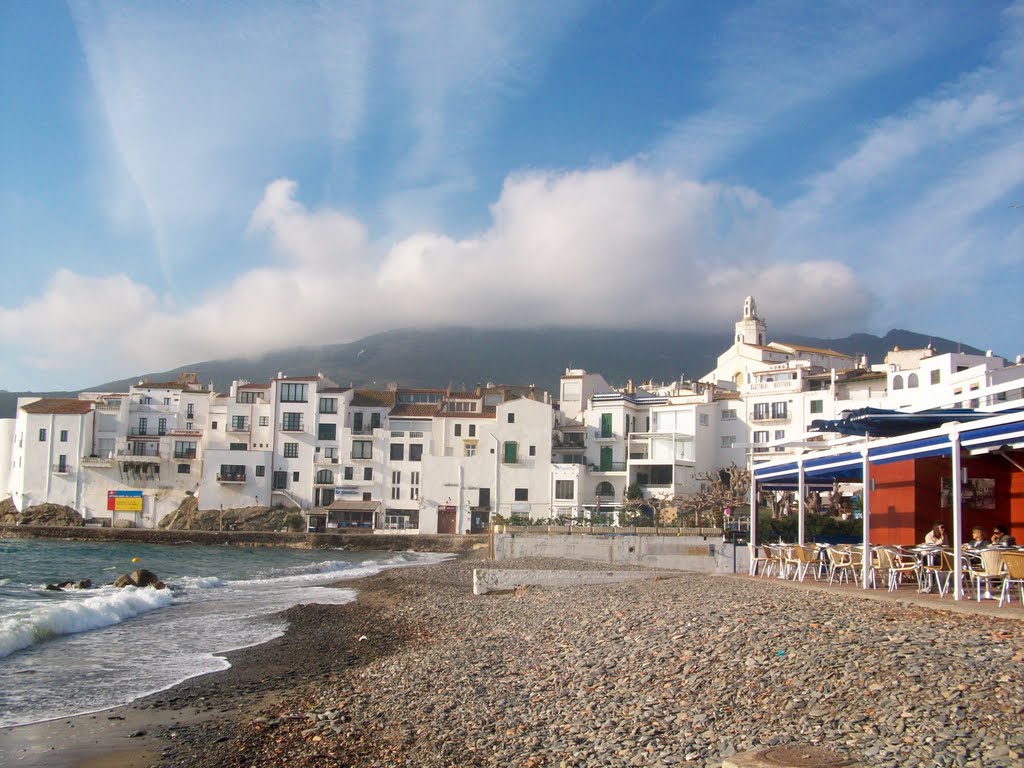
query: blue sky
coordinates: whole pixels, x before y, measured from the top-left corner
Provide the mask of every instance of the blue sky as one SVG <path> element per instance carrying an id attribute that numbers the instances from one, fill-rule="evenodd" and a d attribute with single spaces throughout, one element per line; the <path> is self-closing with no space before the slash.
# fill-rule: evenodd
<path id="1" fill-rule="evenodd" d="M 390 328 L 453 324 L 488 327 L 619 326 L 729 332 L 747 293 L 755 296 L 773 337 L 909 330 L 957 339 L 1011 357 L 1024 351 L 1024 170 L 1024 2 L 636 2 L 66 3 L 0 1 L 0 241 L 5 289 L 0 297 L 0 389 L 75 388 L 215 357 L 350 340 Z"/>

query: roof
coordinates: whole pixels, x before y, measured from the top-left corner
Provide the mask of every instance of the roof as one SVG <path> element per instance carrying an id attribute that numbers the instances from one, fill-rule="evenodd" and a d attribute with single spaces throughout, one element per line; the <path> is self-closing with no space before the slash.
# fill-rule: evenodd
<path id="1" fill-rule="evenodd" d="M 136 389 L 163 389 L 188 390 L 192 389 L 193 387 L 186 383 L 177 381 L 171 382 L 157 382 L 143 381 L 133 387 Z"/>
<path id="2" fill-rule="evenodd" d="M 390 408 L 395 405 L 396 393 L 392 391 L 378 390 L 356 390 L 350 405 L 356 407 L 385 407 Z"/>
<path id="3" fill-rule="evenodd" d="M 339 394 L 344 393 L 350 390 L 350 387 L 344 387 L 336 386 L 334 387 L 330 387 L 322 388 L 318 390 L 321 393 L 332 393 Z"/>
<path id="4" fill-rule="evenodd" d="M 773 342 L 770 344 L 777 344 L 781 346 L 801 352 L 806 352 L 844 358 L 853 359 L 851 355 L 830 349 L 825 349 L 789 343 L 783 342 Z"/>
<path id="5" fill-rule="evenodd" d="M 436 417 L 443 418 L 464 420 L 471 419 L 492 419 L 496 418 L 496 410 L 493 406 L 485 408 L 483 412 L 447 411 L 441 411 L 435 414 Z"/>
<path id="6" fill-rule="evenodd" d="M 440 404 L 436 403 L 402 403 L 395 406 L 390 412 L 390 417 L 417 417 L 428 418 L 437 414 L 440 408 Z"/>
<path id="7" fill-rule="evenodd" d="M 33 414 L 84 414 L 93 410 L 94 403 L 90 401 L 68 398 L 44 398 L 21 406 L 22 411 Z"/>
<path id="8" fill-rule="evenodd" d="M 259 384 L 247 383 L 245 384 L 241 384 L 237 387 L 240 389 L 270 389 L 270 383 L 264 384 Z"/>
<path id="9" fill-rule="evenodd" d="M 285 376 L 275 377 L 273 381 L 285 381 L 308 382 L 316 382 L 321 380 L 320 375 L 312 375 L 310 376 Z"/>
<path id="10" fill-rule="evenodd" d="M 339 511 L 376 511 L 380 505 L 380 501 L 344 500 L 335 500 L 325 509 Z"/>

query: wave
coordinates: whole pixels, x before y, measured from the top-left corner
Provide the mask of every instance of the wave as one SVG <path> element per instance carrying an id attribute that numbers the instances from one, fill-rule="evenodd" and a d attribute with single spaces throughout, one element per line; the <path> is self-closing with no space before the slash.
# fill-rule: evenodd
<path id="1" fill-rule="evenodd" d="M 363 578 L 374 575 L 385 569 L 417 565 L 427 565 L 441 562 L 454 556 L 449 554 L 440 554 L 402 553 L 389 558 L 378 560 L 369 559 L 360 563 L 330 560 L 272 572 L 261 577 L 229 582 L 234 585 L 251 584 L 328 584 L 338 579 L 352 579 Z"/>
<path id="2" fill-rule="evenodd" d="M 172 604 L 173 598 L 170 589 L 136 588 L 131 586 L 80 600 L 67 600 L 39 607 L 20 616 L 0 619 L 0 659 L 17 651 L 56 637 L 83 632 L 113 625 Z"/>

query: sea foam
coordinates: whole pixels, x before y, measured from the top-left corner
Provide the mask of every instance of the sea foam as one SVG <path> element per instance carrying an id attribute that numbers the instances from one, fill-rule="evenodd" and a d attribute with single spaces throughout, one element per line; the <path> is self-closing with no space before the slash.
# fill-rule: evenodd
<path id="1" fill-rule="evenodd" d="M 74 634 L 113 625 L 171 604 L 173 599 L 170 589 L 139 588 L 130 586 L 120 589 L 104 589 L 100 594 L 80 600 L 71 600 L 39 606 L 27 612 L 0 620 L 0 659 L 14 652 L 62 635 Z"/>

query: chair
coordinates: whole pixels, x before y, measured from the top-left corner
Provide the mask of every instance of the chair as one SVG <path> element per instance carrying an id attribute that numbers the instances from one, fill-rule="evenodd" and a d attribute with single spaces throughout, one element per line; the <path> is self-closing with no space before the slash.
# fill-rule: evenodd
<path id="1" fill-rule="evenodd" d="M 878 557 L 878 571 L 886 576 L 887 587 L 889 592 L 896 591 L 906 575 L 912 574 L 917 578 L 919 591 L 921 587 L 920 575 L 921 566 L 916 558 L 895 548 L 878 547 L 874 550 Z"/>
<path id="2" fill-rule="evenodd" d="M 923 582 L 922 576 L 927 579 L 927 588 L 930 592 L 931 581 L 934 577 L 940 597 L 944 597 L 949 588 L 955 570 L 952 553 L 942 549 L 935 558 L 934 556 L 920 566 L 919 582 Z"/>
<path id="3" fill-rule="evenodd" d="M 758 575 L 759 566 L 763 566 L 762 570 L 768 567 L 770 560 L 767 555 L 758 556 L 757 552 L 758 548 L 752 543 L 747 544 L 749 554 L 750 564 L 749 571 L 749 575 L 753 576 Z"/>
<path id="4" fill-rule="evenodd" d="M 1000 582 L 1004 579 L 1003 566 L 1003 560 L 1004 552 L 998 549 L 984 549 L 979 552 L 981 569 L 973 571 L 972 576 L 975 582 L 978 602 L 982 599 L 981 584 L 985 582 L 985 598 L 992 599 L 991 589 L 993 581 Z"/>
<path id="5" fill-rule="evenodd" d="M 837 575 L 841 584 L 845 577 L 848 584 L 851 574 L 855 585 L 857 582 L 857 573 L 854 563 L 851 550 L 830 545 L 826 549 L 829 565 L 829 584 L 832 584 Z"/>
<path id="6" fill-rule="evenodd" d="M 1016 584 L 1020 591 L 1021 602 L 1024 606 L 1024 552 L 1016 551 L 1002 552 L 1002 562 L 1006 569 L 999 601 L 999 606 L 1010 602 L 1010 592 L 1012 585 Z"/>
<path id="7" fill-rule="evenodd" d="M 783 550 L 781 546 L 773 545 L 764 545 L 764 547 L 767 563 L 761 575 L 769 577 L 774 573 L 780 578 L 784 578 L 784 570 L 785 560 Z"/>
<path id="8" fill-rule="evenodd" d="M 790 548 L 786 561 L 787 569 L 792 566 L 795 580 L 803 581 L 809 570 L 813 573 L 815 580 L 819 579 L 818 568 L 819 563 L 817 549 L 815 546 L 803 545 L 795 545 Z"/>

